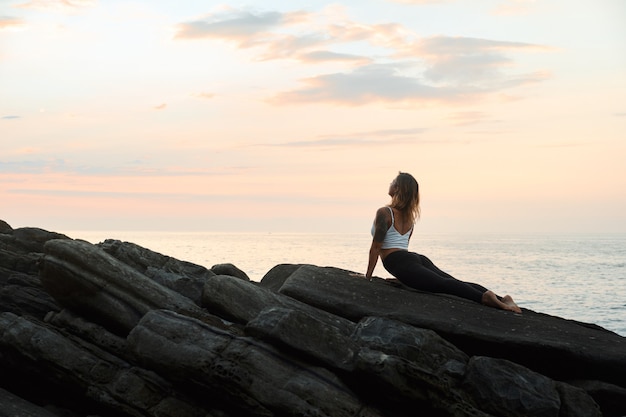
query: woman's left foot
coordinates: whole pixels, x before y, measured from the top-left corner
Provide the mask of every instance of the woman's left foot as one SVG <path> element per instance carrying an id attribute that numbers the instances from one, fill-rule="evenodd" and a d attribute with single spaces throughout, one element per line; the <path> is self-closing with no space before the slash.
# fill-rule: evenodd
<path id="1" fill-rule="evenodd" d="M 510 295 L 506 295 L 502 298 L 502 302 L 513 309 L 510 311 L 513 311 L 517 313 L 522 313 L 521 309 L 518 306 L 514 301 Z"/>
<path id="2" fill-rule="evenodd" d="M 504 297 L 501 302 L 496 295 L 491 291 L 486 291 L 482 296 L 482 303 L 485 305 L 517 313 L 521 313 L 521 309 L 516 305 L 512 298 L 508 295 Z"/>

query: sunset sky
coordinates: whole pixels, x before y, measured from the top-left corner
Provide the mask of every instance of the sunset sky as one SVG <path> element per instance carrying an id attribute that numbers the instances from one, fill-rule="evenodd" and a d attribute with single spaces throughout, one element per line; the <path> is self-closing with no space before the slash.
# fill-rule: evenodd
<path id="1" fill-rule="evenodd" d="M 215 2 L 208 1 L 0 0 L 0 217 L 14 227 L 34 226 L 65 233 L 76 230 L 367 232 L 377 208 L 388 202 L 387 186 L 399 171 L 411 172 L 420 183 L 423 211 L 418 230 L 431 233 L 482 232 L 499 233 L 626 232 L 626 0 L 407 0 Z"/>

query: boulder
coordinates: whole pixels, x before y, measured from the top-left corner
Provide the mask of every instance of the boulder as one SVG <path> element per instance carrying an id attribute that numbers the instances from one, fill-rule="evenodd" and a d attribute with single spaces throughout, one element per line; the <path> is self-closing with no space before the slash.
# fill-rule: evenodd
<path id="1" fill-rule="evenodd" d="M 244 325 L 256 317 L 265 309 L 271 307 L 285 307 L 310 313 L 330 326 L 336 327 L 348 335 L 352 330 L 352 323 L 348 320 L 333 314 L 328 313 L 289 297 L 272 292 L 257 285 L 228 275 L 220 275 L 214 277 L 205 284 L 202 295 L 202 305 L 212 313 L 231 321 Z"/>
<path id="2" fill-rule="evenodd" d="M 221 264 L 217 264 L 211 267 L 210 271 L 217 275 L 227 275 L 235 277 L 242 279 L 246 281 L 250 281 L 250 279 L 246 273 L 231 263 L 223 263 Z"/>
<path id="3" fill-rule="evenodd" d="M 13 232 L 13 228 L 6 222 L 2 220 L 0 220 L 0 234 L 10 234 Z"/>
<path id="4" fill-rule="evenodd" d="M 174 291 L 155 282 L 131 267 L 113 257 L 101 249 L 84 241 L 72 240 L 50 240 L 45 245 L 45 254 L 40 263 L 41 269 L 40 273 L 43 286 L 58 303 L 118 334 L 125 335 L 134 327 L 147 311 L 154 309 L 168 309 L 211 321 L 216 325 L 221 325 L 221 320 L 211 317 L 189 299 Z"/>
<path id="5" fill-rule="evenodd" d="M 56 238 L 60 235 L 31 228 L 27 232 L 23 232 L 19 229 L 15 231 L 11 230 L 6 233 L 0 233 L 0 301 L 1 311 L 8 311 L 20 315 L 35 317 L 41 319 L 50 311 L 58 311 L 60 308 L 49 294 L 43 289 L 38 274 L 38 263 L 42 253 L 33 252 L 29 249 L 42 249 L 41 242 L 48 238 Z M 34 243 L 24 242 L 19 236 L 36 235 Z"/>
<path id="6" fill-rule="evenodd" d="M 11 251 L 19 253 L 42 253 L 44 244 L 48 241 L 54 239 L 71 239 L 63 234 L 47 231 L 43 229 L 31 227 L 25 227 L 12 230 L 7 233 L 0 233 L 0 247 L 5 249 L 10 248 Z"/>
<path id="7" fill-rule="evenodd" d="M 561 406 L 561 400 L 554 381 L 553 380 L 507 360 L 476 356 L 470 359 L 467 368 L 464 381 L 473 397 L 482 407 L 487 412 L 496 415 L 503 410 L 509 410 L 508 417 L 523 417 L 527 416 L 542 417 L 558 417 Z"/>
<path id="8" fill-rule="evenodd" d="M 107 253 L 144 275 L 152 279 L 158 283 L 185 296 L 199 305 L 202 289 L 207 279 L 215 275 L 215 273 L 201 266 L 161 254 L 133 243 L 110 239 L 96 245 Z"/>

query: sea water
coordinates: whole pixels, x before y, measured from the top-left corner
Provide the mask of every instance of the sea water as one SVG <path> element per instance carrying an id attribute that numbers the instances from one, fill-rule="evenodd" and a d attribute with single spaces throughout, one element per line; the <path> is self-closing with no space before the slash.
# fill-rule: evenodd
<path id="1" fill-rule="evenodd" d="M 440 268 L 459 279 L 478 283 L 501 295 L 510 294 L 521 307 L 569 319 L 596 324 L 626 337 L 626 234 L 580 235 L 496 235 L 492 234 L 460 235 L 435 234 L 423 235 L 415 234 L 412 239 L 410 250 L 426 255 Z M 331 266 L 362 273 L 366 270 L 371 236 L 365 233 L 347 234 L 168 232 L 89 232 L 66 232 L 70 237 L 83 239 L 95 243 L 111 238 L 135 243 L 160 253 L 208 267 L 221 263 L 232 263 L 245 272 L 252 280 L 260 281 L 271 268 L 281 263 Z M 374 274 L 385 279 L 390 277 L 379 261 Z"/>

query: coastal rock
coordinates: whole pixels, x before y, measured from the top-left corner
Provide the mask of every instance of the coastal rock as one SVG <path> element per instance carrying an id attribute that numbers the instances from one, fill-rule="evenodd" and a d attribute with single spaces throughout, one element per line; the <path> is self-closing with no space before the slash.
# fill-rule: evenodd
<path id="1" fill-rule="evenodd" d="M 303 266 L 290 275 L 278 292 L 355 322 L 367 316 L 375 316 L 392 318 L 417 327 L 431 329 L 471 356 L 476 355 L 504 358 L 522 365 L 558 380 L 584 379 L 601 380 L 626 387 L 626 339 L 616 334 L 595 326 L 538 313 L 523 308 L 523 315 L 486 307 L 479 304 L 452 296 L 426 293 L 386 284 L 382 279 L 371 281 L 352 277 L 344 271 L 333 268 Z"/>
<path id="2" fill-rule="evenodd" d="M 300 268 L 303 264 L 279 264 L 270 269 L 265 275 L 260 282 L 260 286 L 269 290 L 276 292 L 281 288 L 285 281 L 289 276 Z"/>
<path id="3" fill-rule="evenodd" d="M 97 245 L 110 255 L 160 284 L 185 296 L 199 305 L 202 289 L 207 279 L 215 275 L 215 273 L 201 266 L 188 262 L 179 260 L 142 247 L 136 244 L 112 239 L 108 239 Z"/>
<path id="4" fill-rule="evenodd" d="M 562 319 L 524 309 L 521 315 L 489 308 L 459 298 L 409 290 L 396 281 L 377 278 L 370 282 L 346 270 L 310 265 L 277 265 L 258 283 L 245 278 L 233 264 L 216 264 L 211 270 L 125 242 L 111 240 L 95 245 L 36 228 L 14 229 L 0 221 L 0 414 L 51 417 L 181 417 L 294 416 L 407 417 L 415 414 L 448 417 L 507 416 L 611 417 L 626 416 L 626 351 L 624 338 L 597 326 Z"/>
<path id="5" fill-rule="evenodd" d="M 50 232 L 43 229 L 31 227 L 27 227 L 25 228 L 21 228 L 8 230 L 6 233 L 0 231 L 0 248 L 10 248 L 11 251 L 24 254 L 25 253 L 43 253 L 43 245 L 48 241 L 54 239 L 71 239 L 65 235 L 53 232 Z"/>
<path id="6" fill-rule="evenodd" d="M 231 263 L 223 263 L 221 264 L 217 264 L 211 267 L 210 271 L 217 275 L 227 275 L 235 277 L 242 279 L 246 281 L 250 281 L 250 279 L 246 273 Z"/>
<path id="7" fill-rule="evenodd" d="M 2 220 L 0 220 L 0 234 L 11 234 L 13 231 L 13 229 L 9 224 Z"/>
<path id="8" fill-rule="evenodd" d="M 58 303 L 120 335 L 125 335 L 136 325 L 146 312 L 153 309 L 167 309 L 184 313 L 194 317 L 202 317 L 219 325 L 221 320 L 211 318 L 189 299 L 174 291 L 157 283 L 95 246 L 83 241 L 73 240 L 51 240 L 45 243 L 45 254 L 41 261 L 40 275 L 43 286 Z"/>
<path id="9" fill-rule="evenodd" d="M 302 310 L 297 310 L 281 307 L 271 307 L 264 310 L 246 325 L 245 334 L 270 343 L 279 347 L 287 347 L 324 364 L 328 367 L 345 371 L 354 371 L 354 357 L 358 349 L 358 345 L 350 337 L 349 333 L 344 330 L 329 324 Z M 353 329 L 357 326 L 351 323 L 346 325 Z"/>
<path id="10" fill-rule="evenodd" d="M 317 415 L 338 417 L 345 416 L 380 416 L 373 410 L 367 411 L 362 401 L 356 396 L 334 375 L 325 369 L 305 364 L 287 354 L 279 352 L 274 347 L 255 340 L 236 336 L 208 326 L 196 320 L 167 311 L 152 311 L 147 314 L 129 336 L 129 345 L 146 366 L 156 368 L 159 372 L 180 383 L 189 384 L 192 389 L 218 398 L 237 415 L 266 416 L 278 415 L 293 416 Z"/>
<path id="11" fill-rule="evenodd" d="M 275 293 L 259 286 L 254 283 L 245 281 L 228 275 L 219 275 L 206 282 L 202 295 L 202 306 L 212 313 L 233 322 L 245 325 L 256 317 L 264 310 L 271 307 L 284 307 L 309 313 L 328 325 L 338 328 L 348 335 L 352 330 L 353 324 L 348 320 L 318 309 L 287 296 Z"/>
<path id="12" fill-rule="evenodd" d="M 0 415 L 8 417 L 18 416 L 21 417 L 57 417 L 57 415 L 52 413 L 41 407 L 35 405 L 5 390 L 0 388 Z"/>
<path id="13" fill-rule="evenodd" d="M 475 400 L 482 405 L 484 410 L 492 414 L 497 414 L 503 410 L 510 410 L 509 417 L 523 417 L 527 416 L 542 417 L 558 417 L 561 406 L 561 400 L 554 381 L 546 377 L 506 360 L 475 356 L 470 359 L 468 364 L 464 382 Z"/>
<path id="14" fill-rule="evenodd" d="M 50 311 L 58 311 L 59 307 L 48 293 L 42 287 L 38 274 L 38 263 L 42 254 L 30 251 L 32 249 L 42 249 L 46 238 L 57 238 L 61 235 L 44 231 L 40 229 L 30 228 L 25 232 L 20 229 L 14 230 L 3 221 L 0 233 L 0 305 L 3 311 L 8 311 L 19 315 L 30 316 L 42 319 Z M 25 236 L 34 236 L 34 242 L 23 241 Z"/>

